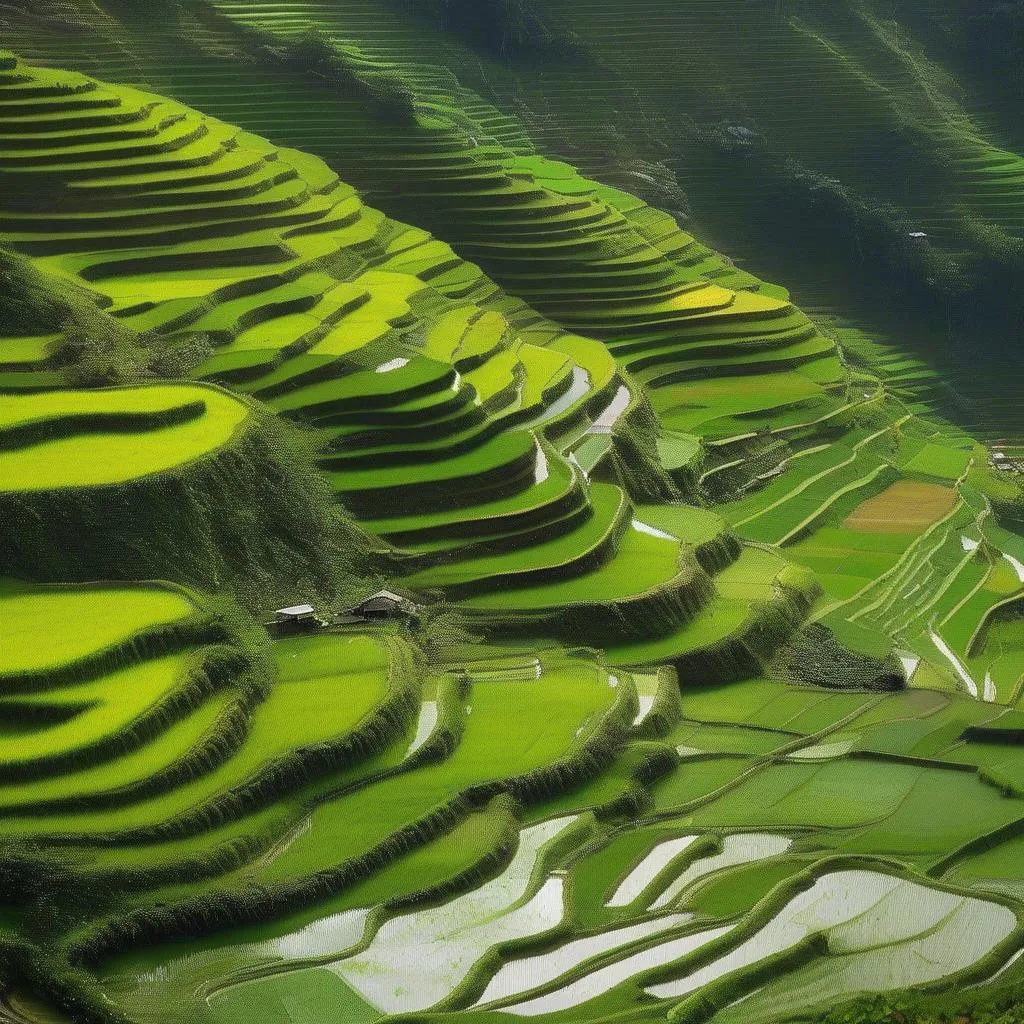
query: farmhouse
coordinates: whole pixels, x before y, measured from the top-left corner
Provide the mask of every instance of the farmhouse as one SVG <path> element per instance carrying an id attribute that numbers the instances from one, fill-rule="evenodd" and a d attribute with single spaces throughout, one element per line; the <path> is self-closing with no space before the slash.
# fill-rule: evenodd
<path id="1" fill-rule="evenodd" d="M 380 590 L 349 610 L 349 614 L 365 619 L 377 619 L 399 617 L 408 617 L 416 615 L 418 608 L 417 604 L 409 597 L 390 590 Z"/>
<path id="2" fill-rule="evenodd" d="M 307 603 L 279 609 L 274 612 L 274 622 L 281 625 L 315 623 L 315 608 Z"/>
<path id="3" fill-rule="evenodd" d="M 1002 451 L 992 451 L 989 456 L 989 464 L 992 468 L 1004 472 L 1021 474 L 1021 465 L 1019 461 L 1012 458 Z"/>

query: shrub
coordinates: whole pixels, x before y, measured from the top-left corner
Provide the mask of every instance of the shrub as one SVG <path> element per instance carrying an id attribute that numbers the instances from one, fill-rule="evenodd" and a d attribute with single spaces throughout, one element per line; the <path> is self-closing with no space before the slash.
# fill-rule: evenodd
<path id="1" fill-rule="evenodd" d="M 426 607 L 421 614 L 419 627 L 413 634 L 414 641 L 429 662 L 443 660 L 448 652 L 461 646 L 479 643 L 482 637 L 472 631 L 465 615 L 455 607 L 442 602 Z"/>
<path id="2" fill-rule="evenodd" d="M 822 1019 L 821 1024 L 1024 1024 L 1024 1005 L 1019 991 L 1005 989 L 999 992 L 954 993 L 928 997 L 915 993 L 893 993 L 860 998 L 833 1009 Z"/>
<path id="3" fill-rule="evenodd" d="M 336 42 L 332 37 L 317 29 L 310 29 L 284 53 L 286 62 L 297 65 L 301 69 L 357 93 L 375 108 L 375 112 L 386 120 L 399 124 L 412 124 L 415 120 L 415 109 L 413 93 L 399 73 L 361 66 L 359 56 Z"/>
<path id="4" fill-rule="evenodd" d="M 193 585 L 208 591 L 231 590 L 252 608 L 262 609 L 304 591 L 321 601 L 346 600 L 357 578 L 364 582 L 373 572 L 373 544 L 340 510 L 323 479 L 316 475 L 294 433 L 254 408 L 248 429 L 206 457 L 170 471 L 102 487 L 79 487 L 23 492 L 0 491 L 0 514 L 9 527 L 0 536 L 0 571 L 37 581 L 158 578 Z"/>
<path id="5" fill-rule="evenodd" d="M 894 654 L 879 658 L 852 651 L 841 644 L 832 631 L 820 623 L 812 623 L 796 634 L 790 642 L 784 657 L 787 677 L 792 682 L 834 689 L 893 691 L 903 688 L 905 681 L 898 660 Z"/>
<path id="6" fill-rule="evenodd" d="M 580 56 L 583 52 L 582 42 L 573 30 L 564 22 L 544 9 L 544 5 L 532 0 L 420 0 L 413 0 L 412 5 L 420 10 L 427 8 L 438 18 L 445 30 L 466 35 L 485 47 L 506 55 L 521 55 L 536 51 L 567 56 Z"/>

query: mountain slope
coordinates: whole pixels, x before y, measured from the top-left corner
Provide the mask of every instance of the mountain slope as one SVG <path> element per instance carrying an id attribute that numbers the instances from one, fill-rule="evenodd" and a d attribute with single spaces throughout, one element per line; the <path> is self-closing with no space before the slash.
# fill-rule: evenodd
<path id="1" fill-rule="evenodd" d="M 764 1021 L 814 1019 L 862 994 L 925 987 L 937 1011 L 1012 997 L 1021 982 L 1020 598 L 1024 594 L 1017 480 L 970 435 L 928 418 L 888 376 L 872 374 L 774 287 L 738 269 L 642 201 L 534 153 L 522 127 L 442 72 L 351 45 L 335 26 L 401 28 L 413 56 L 418 22 L 403 10 L 378 23 L 375 4 L 196 8 L 150 26 L 125 4 L 74 7 L 81 33 L 60 35 L 49 10 L 4 9 L 15 37 L 52 63 L 106 66 L 111 80 L 164 75 L 241 126 L 160 94 L 0 54 L 0 232 L 12 309 L 0 397 L 1 498 L 21 514 L 0 569 L 33 580 L 90 580 L 60 587 L 9 581 L 0 588 L 0 722 L 9 752 L 0 768 L 0 866 L 12 883 L 0 913 L 0 987 L 15 1019 L 45 1020 L 39 997 L 77 1021 L 266 1021 L 477 1019 Z M 232 598 L 268 615 L 273 600 L 311 595 L 331 611 L 336 556 L 367 592 L 379 582 L 410 592 L 422 607 L 412 621 L 348 622 L 303 636 L 255 626 Z M 250 430 L 264 440 L 221 472 L 218 460 Z M 267 19 L 289 45 L 237 25 Z M 157 573 L 215 594 L 141 581 Z M 303 137 L 329 160 L 280 144 Z M 546 21 L 556 50 L 579 46 Z"/>

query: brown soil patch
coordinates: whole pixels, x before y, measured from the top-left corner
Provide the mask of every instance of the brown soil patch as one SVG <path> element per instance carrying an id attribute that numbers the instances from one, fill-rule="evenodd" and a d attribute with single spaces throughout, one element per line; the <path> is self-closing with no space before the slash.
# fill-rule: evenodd
<path id="1" fill-rule="evenodd" d="M 843 524 L 847 529 L 878 533 L 910 533 L 922 531 L 949 513 L 957 502 L 957 496 L 954 488 L 935 484 L 913 481 L 898 481 L 880 494 L 865 501 L 853 511 Z"/>

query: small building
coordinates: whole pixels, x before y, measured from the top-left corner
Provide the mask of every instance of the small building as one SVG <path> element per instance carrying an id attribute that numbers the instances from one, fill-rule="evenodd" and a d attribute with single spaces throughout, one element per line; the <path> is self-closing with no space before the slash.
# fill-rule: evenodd
<path id="1" fill-rule="evenodd" d="M 1010 461 L 1008 457 L 1005 453 L 998 451 L 993 452 L 991 457 L 993 462 L 1001 463 L 1005 463 Z"/>
<path id="2" fill-rule="evenodd" d="M 302 604 L 275 610 L 274 615 L 275 624 L 311 624 L 316 621 L 315 608 L 308 604 Z"/>
<path id="3" fill-rule="evenodd" d="M 364 619 L 378 619 L 398 617 L 411 617 L 416 615 L 418 611 L 418 606 L 410 597 L 399 594 L 389 590 L 380 590 L 350 609 L 349 614 Z"/>
<path id="4" fill-rule="evenodd" d="M 758 137 L 758 133 L 747 126 L 741 125 L 727 125 L 725 131 L 734 139 L 745 145 L 751 145 Z"/>

